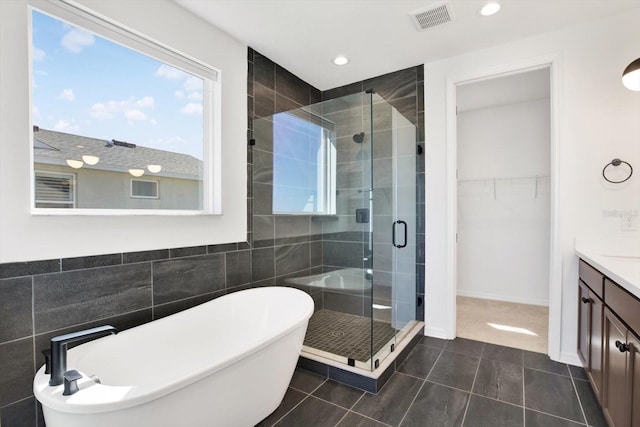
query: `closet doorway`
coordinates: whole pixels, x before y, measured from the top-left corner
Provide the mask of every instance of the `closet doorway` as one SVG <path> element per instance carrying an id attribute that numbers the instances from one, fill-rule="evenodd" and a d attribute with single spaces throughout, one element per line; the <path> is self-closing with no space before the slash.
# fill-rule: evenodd
<path id="1" fill-rule="evenodd" d="M 457 252 L 456 257 L 457 301 L 456 336 L 543 353 L 548 353 L 551 199 L 551 152 L 550 69 L 546 67 L 456 85 L 457 125 Z"/>

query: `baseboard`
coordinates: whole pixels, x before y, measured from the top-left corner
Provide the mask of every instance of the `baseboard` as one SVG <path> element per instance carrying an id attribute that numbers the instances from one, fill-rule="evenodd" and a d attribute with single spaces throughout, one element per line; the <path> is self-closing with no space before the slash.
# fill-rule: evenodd
<path id="1" fill-rule="evenodd" d="M 549 301 L 547 300 L 531 298 L 521 298 L 517 297 L 486 293 L 481 292 L 469 291 L 458 289 L 457 294 L 459 296 L 493 300 L 516 303 L 533 305 L 544 306 L 549 306 Z"/>
<path id="2" fill-rule="evenodd" d="M 560 360 L 558 360 L 562 363 L 565 363 L 571 365 L 582 367 L 583 366 L 581 361 L 577 353 L 578 352 L 561 352 L 560 355 Z"/>
<path id="3" fill-rule="evenodd" d="M 445 330 L 440 328 L 435 328 L 427 327 L 425 324 L 424 334 L 425 336 L 442 339 L 453 339 L 447 335 Z"/>

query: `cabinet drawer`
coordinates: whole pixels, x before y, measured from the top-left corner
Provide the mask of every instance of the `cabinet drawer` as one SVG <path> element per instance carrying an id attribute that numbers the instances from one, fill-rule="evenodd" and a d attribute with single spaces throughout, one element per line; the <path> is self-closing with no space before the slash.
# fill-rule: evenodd
<path id="1" fill-rule="evenodd" d="M 604 276 L 598 271 L 582 260 L 579 260 L 579 276 L 582 281 L 593 290 L 596 295 L 603 299 L 603 282 Z"/>
<path id="2" fill-rule="evenodd" d="M 613 312 L 621 319 L 637 334 L 640 332 L 640 301 L 632 295 L 608 279 L 605 278 L 604 282 L 605 290 L 605 304 L 610 307 Z"/>

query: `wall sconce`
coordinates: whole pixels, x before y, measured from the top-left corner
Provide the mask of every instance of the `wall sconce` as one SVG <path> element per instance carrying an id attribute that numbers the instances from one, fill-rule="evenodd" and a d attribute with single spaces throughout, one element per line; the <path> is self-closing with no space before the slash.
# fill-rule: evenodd
<path id="1" fill-rule="evenodd" d="M 143 175 L 144 173 L 144 169 L 129 169 L 129 173 L 133 176 L 135 177 L 139 177 Z"/>
<path id="2" fill-rule="evenodd" d="M 89 165 L 94 165 L 98 163 L 99 161 L 99 157 L 90 155 L 83 155 L 82 158 L 83 161 Z"/>
<path id="3" fill-rule="evenodd" d="M 76 160 L 67 159 L 66 162 L 71 168 L 78 169 L 82 167 L 84 163 L 82 161 Z"/>
<path id="4" fill-rule="evenodd" d="M 162 168 L 161 165 L 148 165 L 147 168 L 150 172 L 154 173 L 158 173 L 160 172 Z"/>
<path id="5" fill-rule="evenodd" d="M 640 91 L 640 58 L 639 58 L 629 64 L 624 71 L 622 77 L 622 81 L 625 87 L 633 91 Z"/>

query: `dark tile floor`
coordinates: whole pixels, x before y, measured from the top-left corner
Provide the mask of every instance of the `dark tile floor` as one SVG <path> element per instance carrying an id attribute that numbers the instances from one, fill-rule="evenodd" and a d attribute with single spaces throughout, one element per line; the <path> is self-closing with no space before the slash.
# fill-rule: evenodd
<path id="1" fill-rule="evenodd" d="M 551 361 L 546 355 L 464 339 L 450 341 L 424 337 L 376 396 L 301 370 L 296 371 L 281 406 L 258 426 L 297 427 L 327 426 L 332 427 L 430 426 L 542 427 L 607 426 L 583 369 Z"/>

